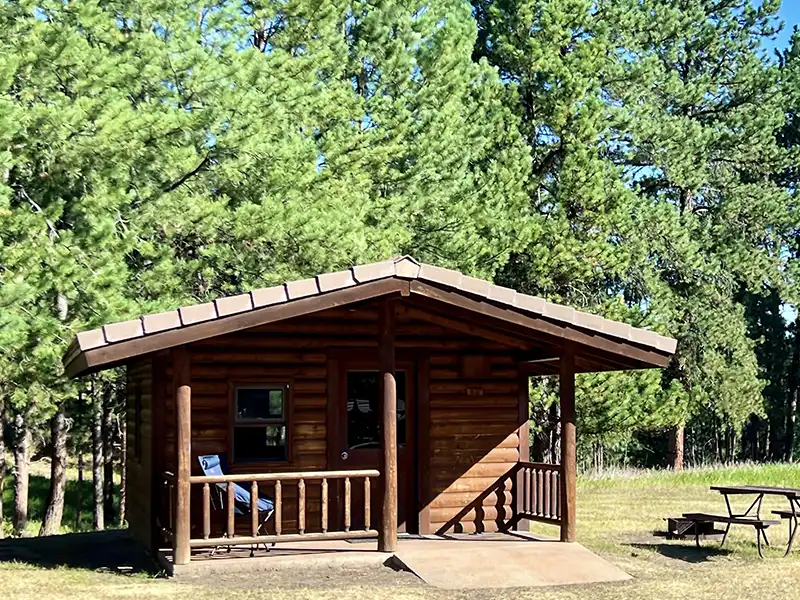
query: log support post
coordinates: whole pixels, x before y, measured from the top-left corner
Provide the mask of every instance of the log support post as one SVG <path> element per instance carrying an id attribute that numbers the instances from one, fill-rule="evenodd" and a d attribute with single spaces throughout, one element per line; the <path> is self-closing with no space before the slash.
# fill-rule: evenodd
<path id="1" fill-rule="evenodd" d="M 576 529 L 576 480 L 577 472 L 576 437 L 575 380 L 575 357 L 572 348 L 567 347 L 560 359 L 560 380 L 559 385 L 561 417 L 561 454 L 562 476 L 560 480 L 561 527 L 560 538 L 562 542 L 574 542 Z"/>
<path id="2" fill-rule="evenodd" d="M 518 382 L 519 387 L 518 406 L 518 421 L 520 425 L 518 430 L 519 448 L 519 461 L 526 462 L 531 461 L 529 443 L 530 436 L 529 415 L 529 374 L 521 372 Z M 525 471 L 520 467 L 516 472 L 513 490 L 514 516 L 513 523 L 514 530 L 528 531 L 531 523 L 526 519 L 521 518 L 524 509 L 525 479 Z"/>
<path id="3" fill-rule="evenodd" d="M 174 537 L 173 560 L 176 565 L 188 564 L 190 560 L 190 503 L 191 411 L 191 381 L 189 352 L 185 346 L 178 346 L 172 351 L 173 371 L 175 375 L 176 438 L 177 460 L 177 484 L 176 517 L 174 529 Z"/>
<path id="4" fill-rule="evenodd" d="M 398 505 L 396 395 L 395 362 L 395 306 L 393 300 L 386 300 L 381 304 L 378 327 L 379 334 L 380 390 L 382 401 L 382 463 L 383 491 L 381 517 L 381 523 L 378 540 L 378 551 L 383 552 L 395 552 L 397 547 Z"/>

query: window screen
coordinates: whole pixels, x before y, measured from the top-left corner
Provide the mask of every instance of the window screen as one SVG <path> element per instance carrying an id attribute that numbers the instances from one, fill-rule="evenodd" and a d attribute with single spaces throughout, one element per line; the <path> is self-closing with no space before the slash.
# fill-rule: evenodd
<path id="1" fill-rule="evenodd" d="M 288 461 L 287 425 L 286 421 L 288 385 L 270 385 L 238 386 L 235 391 L 235 409 L 233 435 L 233 456 L 235 461 Z"/>

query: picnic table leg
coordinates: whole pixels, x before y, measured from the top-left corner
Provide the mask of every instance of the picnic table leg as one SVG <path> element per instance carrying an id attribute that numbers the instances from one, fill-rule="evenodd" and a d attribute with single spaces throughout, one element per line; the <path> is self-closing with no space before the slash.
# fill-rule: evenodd
<path id="1" fill-rule="evenodd" d="M 721 549 L 724 545 L 726 541 L 731 527 L 731 523 L 728 523 L 725 530 L 723 537 L 723 538 L 720 544 Z"/>
<path id="2" fill-rule="evenodd" d="M 728 512 L 729 517 L 733 518 L 734 517 L 728 494 L 723 494 Z M 729 522 L 726 527 L 722 540 L 720 544 L 720 548 L 724 547 L 726 541 L 731 527 L 731 523 Z"/>
<path id="3" fill-rule="evenodd" d="M 783 557 L 787 557 L 791 552 L 795 536 L 798 529 L 798 520 L 797 516 L 800 512 L 800 501 L 790 499 L 789 501 L 792 514 L 788 521 L 789 523 L 789 538 L 786 551 Z M 798 506 L 794 506 L 796 502 Z"/>
<path id="4" fill-rule="evenodd" d="M 765 545 L 769 547 L 769 542 L 766 534 L 766 530 L 761 527 L 756 527 L 757 535 L 757 546 L 759 557 L 764 559 L 762 545 L 762 536 Z M 753 509 L 756 508 L 756 518 L 760 520 L 761 508 L 764 494 L 759 494 L 747 510 L 741 517 L 748 517 Z"/>
<path id="5" fill-rule="evenodd" d="M 756 519 L 761 519 L 761 507 L 763 499 L 763 494 L 758 496 L 757 501 Z M 749 508 L 746 514 L 749 514 L 750 509 Z M 752 510 L 752 506 L 751 504 L 751 508 Z"/>
<path id="6" fill-rule="evenodd" d="M 788 556 L 791 552 L 794 540 L 794 538 L 798 528 L 798 521 L 796 516 L 794 516 L 789 518 L 789 540 L 787 544 L 787 549 L 784 555 L 784 557 Z"/>

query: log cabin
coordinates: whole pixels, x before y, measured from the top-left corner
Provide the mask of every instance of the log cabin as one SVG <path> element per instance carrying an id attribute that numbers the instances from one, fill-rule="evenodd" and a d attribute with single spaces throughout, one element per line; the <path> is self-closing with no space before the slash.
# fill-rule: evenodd
<path id="1" fill-rule="evenodd" d="M 124 365 L 127 373 L 127 458 L 128 518 L 130 533 L 152 550 L 171 546 L 174 564 L 186 564 L 194 554 L 226 543 L 253 544 L 303 540 L 377 538 L 379 551 L 393 552 L 400 532 L 411 534 L 475 533 L 509 530 L 533 520 L 559 525 L 562 542 L 575 540 L 576 507 L 575 373 L 666 367 L 677 345 L 674 339 L 562 306 L 453 271 L 401 257 L 100 327 L 77 335 L 63 358 L 70 378 Z M 561 464 L 529 463 L 529 377 L 555 374 L 560 377 Z M 204 473 L 200 458 L 222 456 L 224 473 Z M 268 498 L 273 509 L 263 523 L 259 499 Z M 243 504 L 234 490 L 246 490 Z"/>

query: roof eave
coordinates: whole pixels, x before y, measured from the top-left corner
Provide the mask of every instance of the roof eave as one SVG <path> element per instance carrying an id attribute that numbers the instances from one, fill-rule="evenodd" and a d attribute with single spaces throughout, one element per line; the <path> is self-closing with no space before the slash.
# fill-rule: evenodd
<path id="1" fill-rule="evenodd" d="M 82 349 L 68 359 L 69 355 L 65 355 L 65 374 L 72 379 L 104 365 L 112 366 L 135 357 L 216 336 L 243 330 L 352 303 L 388 295 L 409 295 L 409 281 L 390 277 L 375 280 L 362 284 L 249 311 L 148 335 L 139 336 L 123 341 Z"/>

